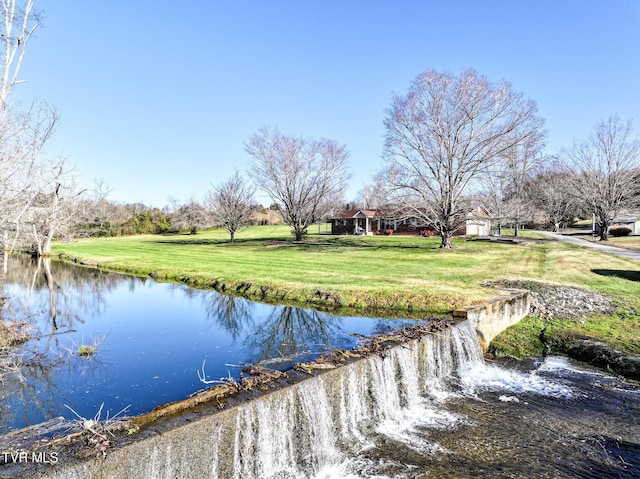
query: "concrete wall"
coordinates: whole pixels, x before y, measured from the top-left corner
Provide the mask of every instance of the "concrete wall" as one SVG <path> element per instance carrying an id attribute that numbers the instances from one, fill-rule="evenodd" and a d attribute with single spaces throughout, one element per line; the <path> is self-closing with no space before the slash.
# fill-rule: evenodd
<path id="1" fill-rule="evenodd" d="M 498 334 L 519 321 L 529 314 L 531 303 L 531 299 L 529 291 L 523 290 L 504 290 L 506 293 L 498 297 L 493 298 L 483 303 L 462 308 L 455 310 L 453 314 L 455 320 L 469 320 L 477 331 L 481 346 L 485 353 L 490 343 Z"/>

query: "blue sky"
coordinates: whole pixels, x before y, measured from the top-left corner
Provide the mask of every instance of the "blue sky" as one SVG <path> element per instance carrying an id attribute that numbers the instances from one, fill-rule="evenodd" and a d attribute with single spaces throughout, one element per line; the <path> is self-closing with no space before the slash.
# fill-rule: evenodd
<path id="1" fill-rule="evenodd" d="M 377 1 L 319 0 L 296 1 L 114 0 L 105 1 L 35 0 L 47 17 L 29 47 L 20 77 L 27 82 L 16 87 L 14 99 L 24 102 L 40 97 L 58 109 L 62 120 L 48 153 L 67 156 L 87 186 L 99 177 L 113 189 L 110 199 L 162 207 L 171 198 L 202 197 L 211 184 L 224 180 L 237 168 L 243 171 L 250 160 L 242 144 L 263 125 L 276 126 L 284 133 L 336 140 L 349 148 L 352 173 L 347 199 L 353 197 L 380 167 L 384 133 L 383 118 L 393 93 L 404 93 L 415 76 L 428 69 L 455 73 L 470 67 L 494 81 L 506 80 L 536 102 L 548 130 L 547 152 L 552 154 L 589 133 L 596 122 L 614 114 L 635 120 L 635 131 L 640 134 L 640 1 L 634 0 Z"/>

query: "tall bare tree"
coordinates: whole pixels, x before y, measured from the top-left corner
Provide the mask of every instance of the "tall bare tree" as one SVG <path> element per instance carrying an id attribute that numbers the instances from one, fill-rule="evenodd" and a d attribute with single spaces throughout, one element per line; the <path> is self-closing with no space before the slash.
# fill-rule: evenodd
<path id="1" fill-rule="evenodd" d="M 40 193 L 43 183 L 49 181 L 43 173 L 49 170 L 51 160 L 43 160 L 41 156 L 42 149 L 51 136 L 58 121 L 56 112 L 44 104 L 34 104 L 29 110 L 22 112 L 6 107 L 0 117 L 0 221 L 1 243 L 4 248 L 10 247 L 18 241 L 21 230 L 20 222 L 29 211 L 36 196 Z"/>
<path id="2" fill-rule="evenodd" d="M 608 231 L 612 221 L 619 212 L 624 209 L 638 207 L 640 202 L 640 186 L 637 181 L 640 168 L 640 139 L 633 132 L 631 119 L 623 123 L 618 116 L 612 116 L 596 125 L 595 129 L 585 140 L 574 143 L 573 148 L 563 153 L 570 175 L 570 190 L 595 216 L 601 240 L 608 240 Z"/>
<path id="3" fill-rule="evenodd" d="M 527 188 L 527 195 L 536 208 L 544 212 L 554 232 L 558 232 L 563 223 L 568 224 L 572 222 L 578 212 L 579 206 L 576 197 L 569 192 L 570 189 L 569 176 L 557 161 L 553 161 L 540 170 L 529 182 Z"/>
<path id="4" fill-rule="evenodd" d="M 470 187 L 486 173 L 489 166 L 504 157 L 507 152 L 525 144 L 540 133 L 544 122 L 538 115 L 535 102 L 525 99 L 522 94 L 514 92 L 509 83 L 493 84 L 473 70 L 465 70 L 458 76 L 429 70 L 419 75 L 412 83 L 406 95 L 394 95 L 385 119 L 386 137 L 384 156 L 387 166 L 385 174 L 397 201 L 404 203 L 426 222 L 434 225 L 442 239 L 441 248 L 453 248 L 451 238 L 455 230 L 464 222 L 470 207 L 465 199 Z"/>
<path id="5" fill-rule="evenodd" d="M 344 145 L 340 145 L 332 139 L 314 140 L 282 134 L 276 129 L 265 128 L 259 130 L 245 145 L 245 149 L 253 159 L 249 174 L 259 188 L 269 195 L 279 208 L 285 223 L 290 226 L 297 241 L 303 240 L 310 225 L 325 219 L 341 201 L 349 177 L 347 161 L 349 154 Z"/>
<path id="6" fill-rule="evenodd" d="M 4 48 L 0 48 L 0 60 L 2 67 L 2 77 L 0 85 L 0 111 L 4 111 L 9 96 L 14 86 L 22 81 L 18 77 L 26 51 L 28 43 L 33 34 L 40 25 L 40 13 L 33 8 L 33 1 L 19 2 L 15 0 L 1 0 L 4 30 L 0 36 L 0 45 L 4 44 Z"/>
<path id="7" fill-rule="evenodd" d="M 520 227 L 523 223 L 533 220 L 534 206 L 527 194 L 527 188 L 533 175 L 539 169 L 546 159 L 541 153 L 544 146 L 544 133 L 540 131 L 533 135 L 525 142 L 510 149 L 497 161 L 490 168 L 485 181 L 490 191 L 489 196 L 495 198 L 496 210 L 490 209 L 493 215 L 500 211 L 498 222 L 500 228 L 502 222 L 507 222 L 513 225 L 514 236 L 518 236 Z"/>
<path id="8" fill-rule="evenodd" d="M 29 109 L 22 111 L 9 103 L 11 92 L 16 85 L 22 82 L 19 78 L 19 74 L 29 41 L 40 24 L 40 14 L 33 7 L 33 1 L 1 0 L 2 20 L 0 39 L 0 230 L 0 242 L 3 249 L 15 243 L 20 228 L 18 223 L 28 210 L 33 199 L 38 193 L 37 180 L 39 176 L 39 156 L 44 145 L 51 135 L 58 120 L 58 114 L 44 103 L 34 103 Z"/>
<path id="9" fill-rule="evenodd" d="M 231 244 L 235 239 L 235 233 L 242 227 L 248 224 L 249 218 L 252 212 L 252 206 L 254 202 L 254 190 L 237 171 L 229 179 L 211 188 L 208 193 L 207 203 L 213 217 L 214 224 L 223 226 L 229 233 Z"/>

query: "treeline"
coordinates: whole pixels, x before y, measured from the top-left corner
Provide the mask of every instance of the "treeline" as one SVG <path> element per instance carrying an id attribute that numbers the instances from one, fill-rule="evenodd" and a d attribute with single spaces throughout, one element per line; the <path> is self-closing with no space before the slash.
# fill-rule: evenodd
<path id="1" fill-rule="evenodd" d="M 164 208 L 150 207 L 140 203 L 130 204 L 123 204 L 103 199 L 98 200 L 85 198 L 78 203 L 76 213 L 78 220 L 72 228 L 60 233 L 63 237 L 70 239 L 81 237 L 109 237 L 133 235 L 174 233 L 187 233 L 194 234 L 204 229 L 223 226 L 216 222 L 214 213 L 204 205 L 199 202 L 192 200 L 184 204 Z M 273 225 L 282 223 L 282 219 L 277 208 L 273 206 L 268 208 L 256 203 L 250 206 L 250 213 L 245 225 Z"/>

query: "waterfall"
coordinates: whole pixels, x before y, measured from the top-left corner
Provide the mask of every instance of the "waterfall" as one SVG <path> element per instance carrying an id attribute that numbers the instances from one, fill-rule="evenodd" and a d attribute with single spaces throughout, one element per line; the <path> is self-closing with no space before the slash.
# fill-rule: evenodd
<path id="1" fill-rule="evenodd" d="M 212 477 L 255 478 L 289 478 L 314 477 L 322 470 L 367 447 L 371 447 L 376 433 L 393 430 L 398 425 L 420 417 L 419 408 L 427 401 L 436 401 L 451 389 L 451 383 L 456 381 L 458 368 L 484 362 L 475 330 L 469 324 L 461 323 L 455 327 L 406 343 L 325 374 L 301 382 L 291 387 L 246 403 L 237 407 L 235 435 L 218 434 L 218 454 L 232 456 L 232 474 L 213 471 Z"/>

